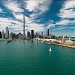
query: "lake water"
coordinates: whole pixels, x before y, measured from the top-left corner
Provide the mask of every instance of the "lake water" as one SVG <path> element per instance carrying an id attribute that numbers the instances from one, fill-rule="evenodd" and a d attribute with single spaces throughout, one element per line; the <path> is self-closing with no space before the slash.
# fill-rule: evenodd
<path id="1" fill-rule="evenodd" d="M 36 42 L 28 41 L 27 42 L 33 46 L 31 47 L 30 47 L 23 41 L 18 41 L 12 42 L 8 44 L 6 44 L 6 41 L 1 41 L 0 39 L 0 75 L 75 75 L 75 49 L 68 48 L 55 45 L 51 45 L 40 43 L 36 44 Z M 49 48 L 51 47 L 52 48 L 52 52 L 49 52 Z"/>

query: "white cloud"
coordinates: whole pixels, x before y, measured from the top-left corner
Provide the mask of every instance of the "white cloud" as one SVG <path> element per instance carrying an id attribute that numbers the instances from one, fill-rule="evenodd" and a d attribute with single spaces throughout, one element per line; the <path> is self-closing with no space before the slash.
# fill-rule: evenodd
<path id="1" fill-rule="evenodd" d="M 59 27 L 52 30 L 61 30 L 67 27 Z"/>
<path id="2" fill-rule="evenodd" d="M 75 13 L 74 9 L 75 7 L 74 0 L 69 1 L 71 0 L 67 1 L 69 0 L 67 0 L 63 5 L 61 9 L 60 8 L 60 13 L 58 15 L 59 17 L 64 18 L 75 18 L 75 14 L 73 13 Z"/>
<path id="3" fill-rule="evenodd" d="M 45 30 L 44 25 L 43 24 L 31 23 L 29 24 L 28 25 L 28 30 L 31 31 L 29 30 L 34 30 L 36 32 L 40 32 Z"/>
<path id="4" fill-rule="evenodd" d="M 19 13 L 13 13 L 14 17 L 19 20 L 23 20 L 23 14 Z"/>
<path id="5" fill-rule="evenodd" d="M 36 17 L 37 15 L 41 15 L 41 14 L 46 12 L 49 8 L 50 4 L 51 4 L 52 0 L 30 0 L 26 1 L 27 6 L 26 7 L 26 9 L 28 9 L 31 13 L 33 10 L 33 15 L 32 13 L 31 17 Z"/>
<path id="6" fill-rule="evenodd" d="M 0 7 L 0 12 L 2 12 L 2 9 Z"/>
<path id="7" fill-rule="evenodd" d="M 17 2 L 16 0 L 15 1 L 13 0 L 6 0 L 8 1 L 4 1 L 4 5 L 5 5 L 7 9 L 9 9 L 15 18 L 19 20 L 22 20 L 22 14 L 20 13 L 24 12 L 24 11 Z"/>
<path id="8" fill-rule="evenodd" d="M 42 13 L 45 13 L 49 9 L 49 7 L 52 1 L 52 0 L 25 0 L 25 1 L 21 1 L 24 2 L 25 5 L 24 8 L 27 9 L 29 11 L 34 13 L 31 14 L 31 17 L 34 19 L 35 17 L 37 17 L 37 15 L 41 15 Z M 19 15 L 17 13 L 25 12 L 24 11 L 21 7 L 17 2 L 16 0 L 7 0 L 7 1 L 4 1 L 4 4 L 13 13 L 14 17 L 17 15 Z M 22 3 L 21 3 L 23 5 Z M 25 3 L 26 3 L 26 4 Z"/>
<path id="9" fill-rule="evenodd" d="M 55 26 L 54 21 L 52 20 L 50 20 L 47 25 L 46 28 L 47 29 L 48 29 Z"/>
<path id="10" fill-rule="evenodd" d="M 19 5 L 18 5 L 16 1 L 8 0 L 9 1 L 4 1 L 5 6 L 11 11 L 14 12 L 23 12 L 23 8 L 22 10 Z"/>
<path id="11" fill-rule="evenodd" d="M 63 8 L 64 9 L 70 9 L 75 7 L 75 1 L 73 0 L 68 0 L 64 3 Z"/>
<path id="12" fill-rule="evenodd" d="M 47 28 L 45 29 L 48 29 L 55 26 L 55 24 L 51 24 L 51 23 L 45 27 Z"/>
<path id="13" fill-rule="evenodd" d="M 26 9 L 28 9 L 31 13 L 31 11 L 35 11 L 35 13 L 38 9 L 39 10 L 42 12 L 43 12 L 47 11 L 49 6 L 51 3 L 51 1 L 49 0 L 33 0 L 35 1 L 32 0 L 28 1 L 30 0 L 26 1 L 27 4 Z"/>
<path id="14" fill-rule="evenodd" d="M 22 29 L 22 23 L 18 21 L 16 21 L 10 18 L 0 18 L 0 30 L 5 30 L 7 26 L 8 27 L 10 28 L 8 29 L 12 28 L 20 30 L 19 29 L 19 28 Z"/>
<path id="15" fill-rule="evenodd" d="M 5 18 L 0 18 L 0 30 L 5 30 L 5 27 L 9 27 L 9 22 L 8 24 L 9 19 Z"/>
<path id="16" fill-rule="evenodd" d="M 61 9 L 60 12 L 59 17 L 64 18 L 75 18 L 75 15 L 73 9 L 69 9 L 67 10 Z"/>
<path id="17" fill-rule="evenodd" d="M 74 22 L 74 21 L 63 19 L 59 21 L 55 24 L 60 25 L 69 25 L 69 24 Z"/>
<path id="18" fill-rule="evenodd" d="M 75 9 L 74 0 L 70 0 L 72 1 L 68 0 L 66 1 L 65 2 L 62 6 L 62 8 L 61 8 L 59 13 L 58 16 L 60 17 L 60 21 L 56 22 L 56 25 L 69 25 L 70 23 L 70 25 L 75 23 L 75 19 L 74 21 L 75 17 L 75 14 L 74 7 Z M 72 19 L 74 20 L 69 20 Z"/>

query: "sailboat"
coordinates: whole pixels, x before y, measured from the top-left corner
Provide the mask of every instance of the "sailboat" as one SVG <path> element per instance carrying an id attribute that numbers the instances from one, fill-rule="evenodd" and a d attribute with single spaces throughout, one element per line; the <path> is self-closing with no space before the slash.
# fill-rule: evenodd
<path id="1" fill-rule="evenodd" d="M 49 51 L 51 52 L 52 51 L 50 46 Z"/>

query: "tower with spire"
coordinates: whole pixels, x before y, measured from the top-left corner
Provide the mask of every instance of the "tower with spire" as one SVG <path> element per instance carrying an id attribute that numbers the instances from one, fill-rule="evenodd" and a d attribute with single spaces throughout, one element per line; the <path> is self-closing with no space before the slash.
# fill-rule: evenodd
<path id="1" fill-rule="evenodd" d="M 23 38 L 25 38 L 25 16 L 23 14 Z"/>

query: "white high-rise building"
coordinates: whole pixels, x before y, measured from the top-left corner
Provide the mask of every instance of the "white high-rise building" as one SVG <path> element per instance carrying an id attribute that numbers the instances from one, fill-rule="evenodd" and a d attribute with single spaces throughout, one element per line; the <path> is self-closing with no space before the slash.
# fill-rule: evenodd
<path id="1" fill-rule="evenodd" d="M 9 37 L 9 31 L 8 27 L 6 27 L 6 31 L 5 38 L 8 39 Z"/>
<path id="2" fill-rule="evenodd" d="M 20 32 L 19 34 L 19 39 L 23 38 L 22 37 L 22 34 Z"/>
<path id="3" fill-rule="evenodd" d="M 9 36 L 9 39 L 13 40 L 12 39 L 12 31 Z"/>
<path id="4" fill-rule="evenodd" d="M 4 30 L 2 30 L 2 39 L 6 38 L 5 37 Z"/>

